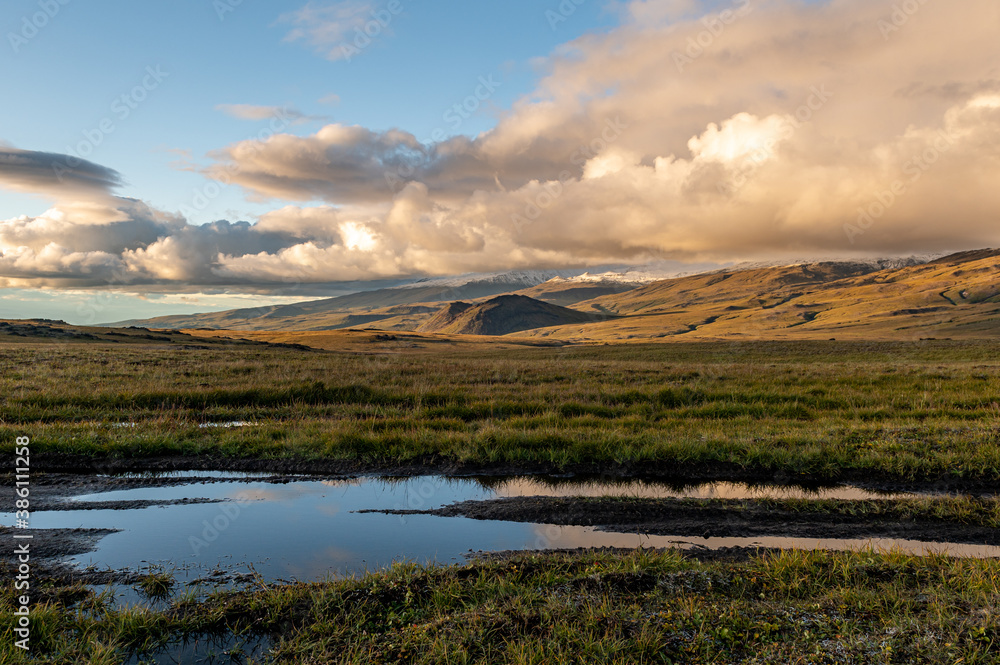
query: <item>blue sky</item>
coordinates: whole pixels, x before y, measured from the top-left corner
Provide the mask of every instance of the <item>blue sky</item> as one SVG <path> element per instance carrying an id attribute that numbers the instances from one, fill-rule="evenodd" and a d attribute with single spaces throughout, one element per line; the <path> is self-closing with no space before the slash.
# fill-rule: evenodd
<path id="1" fill-rule="evenodd" d="M 116 128 L 87 158 L 122 173 L 128 184 L 120 193 L 141 198 L 162 209 L 175 210 L 191 201 L 193 190 L 205 184 L 203 176 L 171 168 L 179 156 L 169 150 L 186 150 L 199 164 L 208 152 L 255 135 L 267 122 L 238 122 L 215 109 L 222 104 L 288 106 L 322 119 L 289 128 L 293 133 L 309 133 L 328 121 L 379 129 L 402 128 L 424 139 L 437 129 L 455 133 L 443 114 L 474 91 L 481 76 L 493 77 L 502 84 L 475 116 L 464 120 L 457 133 L 473 135 L 494 125 L 494 109 L 505 108 L 532 88 L 539 74 L 533 61 L 586 31 L 607 29 L 618 16 L 596 0 L 585 2 L 553 30 L 545 14 L 551 4 L 528 0 L 483 3 L 454 0 L 400 0 L 403 12 L 393 17 L 387 30 L 350 62 L 328 60 L 303 43 L 283 41 L 293 26 L 280 18 L 303 7 L 303 1 L 247 1 L 220 9 L 210 0 L 129 3 L 71 0 L 16 54 L 6 38 L 0 52 L 4 90 L 18 90 L 18 103 L 0 104 L 0 139 L 19 148 L 60 153 L 72 152 L 105 117 L 113 120 Z M 192 223 L 247 218 L 271 206 L 247 202 L 241 191 L 232 187 Z M 112 111 L 112 104 L 142 81 L 150 65 L 169 75 L 124 120 Z M 42 213 L 49 203 L 27 195 L 0 191 L 0 218 Z M 4 33 L 21 31 L 23 18 L 39 12 L 38 0 L 8 0 L 0 11 Z M 335 94 L 340 103 L 320 102 Z"/>
<path id="2" fill-rule="evenodd" d="M 0 317 L 46 316 L 85 323 L 315 298 L 415 279 L 508 270 L 585 269 L 606 265 L 699 264 L 928 254 L 998 245 L 1000 134 L 1000 6 L 993 0 L 963 0 L 961 13 L 952 4 L 857 0 L 515 0 L 481 3 L 446 0 L 183 0 L 129 3 L 74 0 L 7 0 L 0 16 Z M 374 33 L 369 44 L 354 39 L 361 27 Z M 472 113 L 451 109 L 472 102 Z"/>

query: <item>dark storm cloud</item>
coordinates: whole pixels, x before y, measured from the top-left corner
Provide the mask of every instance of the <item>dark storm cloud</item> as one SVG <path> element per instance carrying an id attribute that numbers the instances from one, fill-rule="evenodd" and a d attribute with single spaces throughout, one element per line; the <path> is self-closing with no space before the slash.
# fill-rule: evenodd
<path id="1" fill-rule="evenodd" d="M 25 150 L 9 147 L 0 146 L 0 184 L 22 191 L 45 194 L 56 194 L 61 190 L 90 190 L 107 193 L 123 184 L 122 176 L 115 170 L 69 155 Z"/>

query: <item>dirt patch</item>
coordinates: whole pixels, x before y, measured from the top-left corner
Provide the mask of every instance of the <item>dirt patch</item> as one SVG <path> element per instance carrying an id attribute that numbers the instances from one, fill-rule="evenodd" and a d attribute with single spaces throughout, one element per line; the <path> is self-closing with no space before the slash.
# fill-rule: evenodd
<path id="1" fill-rule="evenodd" d="M 780 551 L 771 548 L 757 547 L 724 547 L 716 549 L 695 548 L 674 550 L 682 559 L 699 561 L 704 563 L 713 562 L 740 563 L 748 561 L 769 552 L 776 553 Z M 611 547 L 578 547 L 574 548 L 551 549 L 538 552 L 538 556 L 553 557 L 576 557 L 586 554 L 610 554 L 618 556 L 629 556 L 637 550 Z M 523 560 L 527 553 L 522 550 L 482 551 L 467 554 L 466 558 L 472 562 L 504 562 L 512 560 Z M 663 548 L 644 548 L 645 551 L 663 552 Z"/>
<path id="2" fill-rule="evenodd" d="M 49 473 L 45 474 L 33 474 L 31 489 L 31 512 L 78 510 L 127 510 L 161 506 L 183 505 L 224 502 L 226 499 L 184 498 L 169 500 L 87 501 L 69 502 L 69 497 L 150 488 L 220 482 L 263 482 L 278 483 L 289 482 L 292 478 L 284 476 L 233 478 L 169 477 L 114 477 L 91 475 Z M 15 505 L 14 482 L 0 482 L 0 505 Z"/>
<path id="3" fill-rule="evenodd" d="M 100 539 L 119 530 L 112 529 L 31 529 L 30 533 L 33 537 L 29 542 L 32 561 L 42 560 L 53 563 L 62 558 L 86 553 L 93 550 Z M 0 537 L 11 538 L 16 531 L 9 527 L 0 527 Z"/>
<path id="4" fill-rule="evenodd" d="M 131 510 L 155 507 L 223 503 L 228 500 L 222 499 L 194 498 L 185 498 L 172 500 L 142 500 L 120 501 L 81 501 L 69 502 L 65 500 L 37 502 L 32 506 L 32 512 L 60 511 L 118 510 Z"/>
<path id="5" fill-rule="evenodd" d="M 709 538 L 713 537 L 748 538 L 765 536 L 824 539 L 859 539 L 880 538 L 1000 546 L 1000 530 L 930 518 L 896 520 L 864 514 L 861 510 L 856 515 L 785 510 L 767 502 L 743 501 L 712 501 L 681 499 L 592 499 L 536 497 L 516 497 L 483 501 L 466 501 L 430 511 L 370 511 L 401 515 L 419 514 L 489 520 L 592 527 L 610 532 Z"/>

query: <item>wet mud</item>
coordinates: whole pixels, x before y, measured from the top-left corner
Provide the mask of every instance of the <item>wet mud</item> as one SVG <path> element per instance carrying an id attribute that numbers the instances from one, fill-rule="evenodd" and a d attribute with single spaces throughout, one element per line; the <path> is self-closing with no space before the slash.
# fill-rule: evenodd
<path id="1" fill-rule="evenodd" d="M 479 520 L 538 523 L 565 526 L 589 526 L 603 531 L 702 538 L 779 536 L 784 537 L 826 539 L 890 539 L 1000 546 L 1000 530 L 990 527 L 965 524 L 935 518 L 895 519 L 867 514 L 858 502 L 856 514 L 805 512 L 784 509 L 772 502 L 672 499 L 588 499 L 553 497 L 515 497 L 481 501 L 467 501 L 427 511 L 397 510 L 381 512 L 399 515 L 423 514 L 444 517 L 462 517 Z"/>

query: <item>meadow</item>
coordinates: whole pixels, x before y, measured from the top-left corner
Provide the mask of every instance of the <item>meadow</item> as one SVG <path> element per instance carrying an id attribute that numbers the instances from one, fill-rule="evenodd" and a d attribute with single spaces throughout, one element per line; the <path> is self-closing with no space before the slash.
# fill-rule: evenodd
<path id="1" fill-rule="evenodd" d="M 736 478 L 802 483 L 844 481 L 909 489 L 993 489 L 1000 478 L 1000 343 L 940 340 L 876 343 L 835 341 L 534 346 L 362 334 L 338 350 L 311 350 L 170 337 L 156 344 L 17 340 L 0 346 L 0 429 L 5 437 L 31 436 L 33 482 L 44 484 L 50 471 L 112 471 L 193 468 L 332 469 L 404 472 L 564 472 L 685 479 Z M 1000 562 L 885 552 L 741 551 L 583 551 L 497 554 L 456 566 L 398 565 L 350 579 L 284 585 L 259 579 L 247 587 L 203 598 L 184 591 L 169 571 L 147 571 L 131 583 L 149 602 L 124 609 L 78 574 L 41 566 L 35 575 L 32 661 L 10 648 L 14 599 L 10 584 L 0 589 L 0 655 L 7 662 L 136 663 L 190 640 L 227 662 L 594 663 L 997 663 Z M 713 520 L 781 513 L 802 521 L 943 526 L 954 531 L 995 528 L 1000 518 L 995 498 L 930 495 L 902 500 L 627 501 L 580 498 L 576 510 L 596 505 L 649 517 L 654 508 L 711 511 Z M 568 516 L 565 499 L 548 501 Z"/>
<path id="2" fill-rule="evenodd" d="M 57 344 L 9 344 L 0 348 L 0 426 L 5 436 L 30 435 L 40 464 L 52 453 L 140 466 L 150 458 L 241 460 L 351 461 L 375 468 L 403 463 L 442 468 L 455 464 L 494 467 L 528 465 L 537 470 L 632 468 L 744 474 L 819 481 L 867 478 L 927 482 L 1000 480 L 1000 344 L 951 341 L 857 343 L 832 341 L 607 345 L 495 349 L 438 343 L 418 349 L 383 343 L 359 351 L 339 352 L 236 346 Z M 204 427 L 236 421 L 253 424 L 241 428 Z"/>
<path id="3" fill-rule="evenodd" d="M 549 663 L 871 663 L 996 663 L 1000 626 L 996 607 L 1000 592 L 1000 562 L 882 553 L 768 552 L 746 557 L 700 561 L 675 552 L 634 551 L 502 555 L 451 567 L 422 567 L 404 563 L 357 579 L 271 586 L 262 582 L 246 591 L 217 594 L 203 600 L 183 597 L 155 608 L 116 608 L 109 596 L 71 583 L 51 581 L 44 585 L 45 602 L 33 616 L 33 653 L 51 663 L 149 662 L 141 654 L 200 638 L 202 657 L 214 652 L 218 662 L 534 664 Z M 12 623 L 13 594 L 6 586 L 0 593 L 0 633 L 7 639 Z M 154 572 L 138 585 L 153 598 L 162 594 L 167 583 Z M 252 654 L 255 644 L 270 648 L 267 657 Z M 6 662 L 34 662 L 15 652 Z"/>

